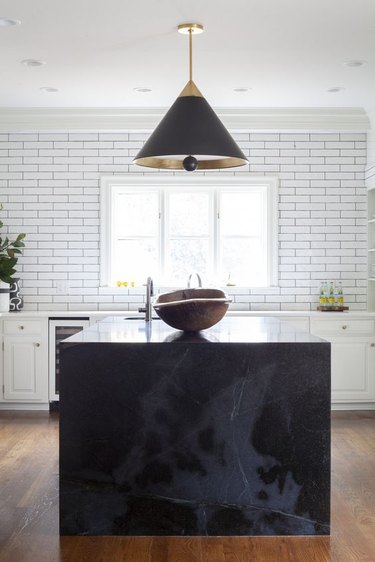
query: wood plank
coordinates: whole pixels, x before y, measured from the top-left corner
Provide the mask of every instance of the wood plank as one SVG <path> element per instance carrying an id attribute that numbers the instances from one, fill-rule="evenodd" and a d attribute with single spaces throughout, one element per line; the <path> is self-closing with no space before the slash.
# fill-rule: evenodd
<path id="1" fill-rule="evenodd" d="M 201 546 L 202 541 L 201 537 L 170 537 L 168 543 L 168 555 L 167 560 L 172 560 L 175 562 L 203 562 Z"/>
<path id="2" fill-rule="evenodd" d="M 0 562 L 212 562 L 375 562 L 375 412 L 334 412 L 332 425 L 332 537 L 66 537 L 58 538 L 58 415 L 45 412 L 0 412 Z"/>

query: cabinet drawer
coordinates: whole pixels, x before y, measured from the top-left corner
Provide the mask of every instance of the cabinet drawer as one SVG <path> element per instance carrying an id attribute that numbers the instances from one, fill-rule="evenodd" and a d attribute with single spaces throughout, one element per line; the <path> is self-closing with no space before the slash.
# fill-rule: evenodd
<path id="1" fill-rule="evenodd" d="M 321 320 L 311 319 L 311 333 L 318 335 L 350 336 L 357 336 L 361 337 L 374 335 L 374 320 L 368 319 L 333 319 Z"/>
<path id="2" fill-rule="evenodd" d="M 4 334 L 13 334 L 11 335 L 20 334 L 18 335 L 27 334 L 37 334 L 41 333 L 42 329 L 42 322 L 39 320 L 23 320 L 4 320 Z"/>

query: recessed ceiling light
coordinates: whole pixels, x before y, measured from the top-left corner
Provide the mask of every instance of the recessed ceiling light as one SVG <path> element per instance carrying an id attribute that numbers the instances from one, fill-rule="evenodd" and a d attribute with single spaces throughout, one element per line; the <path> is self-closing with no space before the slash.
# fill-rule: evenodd
<path id="1" fill-rule="evenodd" d="M 327 92 L 332 93 L 337 93 L 345 90 L 345 88 L 343 87 L 331 87 L 333 88 L 327 89 Z"/>
<path id="2" fill-rule="evenodd" d="M 59 91 L 59 89 L 52 87 L 41 87 L 40 90 L 43 91 L 51 93 L 54 93 Z"/>
<path id="3" fill-rule="evenodd" d="M 343 63 L 345 66 L 352 67 L 360 67 L 366 65 L 368 61 L 364 60 L 348 60 L 350 61 L 346 61 Z"/>
<path id="4" fill-rule="evenodd" d="M 25 59 L 20 62 L 25 66 L 36 67 L 45 65 L 46 63 L 45 61 L 34 59 Z"/>
<path id="5" fill-rule="evenodd" d="M 17 19 L 2 17 L 0 19 L 0 27 L 5 27 L 16 26 L 21 24 L 21 21 Z"/>
<path id="6" fill-rule="evenodd" d="M 152 91 L 151 88 L 143 87 L 137 87 L 133 88 L 135 90 L 133 91 L 144 93 L 150 92 Z"/>
<path id="7" fill-rule="evenodd" d="M 252 89 L 248 87 L 236 87 L 238 88 L 234 88 L 233 91 L 238 92 L 246 92 Z"/>

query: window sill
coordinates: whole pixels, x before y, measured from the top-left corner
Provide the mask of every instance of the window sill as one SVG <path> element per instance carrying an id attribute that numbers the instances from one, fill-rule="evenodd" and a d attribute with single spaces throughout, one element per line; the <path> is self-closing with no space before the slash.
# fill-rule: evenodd
<path id="1" fill-rule="evenodd" d="M 243 294 L 280 294 L 280 286 L 266 286 L 262 287 L 256 286 L 252 287 L 248 286 L 238 286 L 214 285 L 210 284 L 209 287 L 218 287 L 225 291 L 228 295 Z M 99 286 L 99 295 L 109 295 L 113 294 L 118 295 L 143 295 L 147 287 L 143 286 L 129 287 L 105 286 Z M 155 293 L 162 293 L 181 289 L 184 287 L 180 286 L 155 286 Z M 193 289 L 196 285 L 191 285 Z"/>

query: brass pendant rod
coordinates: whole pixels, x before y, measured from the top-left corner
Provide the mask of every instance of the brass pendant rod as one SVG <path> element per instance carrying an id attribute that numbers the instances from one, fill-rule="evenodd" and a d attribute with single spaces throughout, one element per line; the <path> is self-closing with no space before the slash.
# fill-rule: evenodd
<path id="1" fill-rule="evenodd" d="M 189 31 L 189 80 L 192 81 L 192 28 L 190 28 Z"/>

